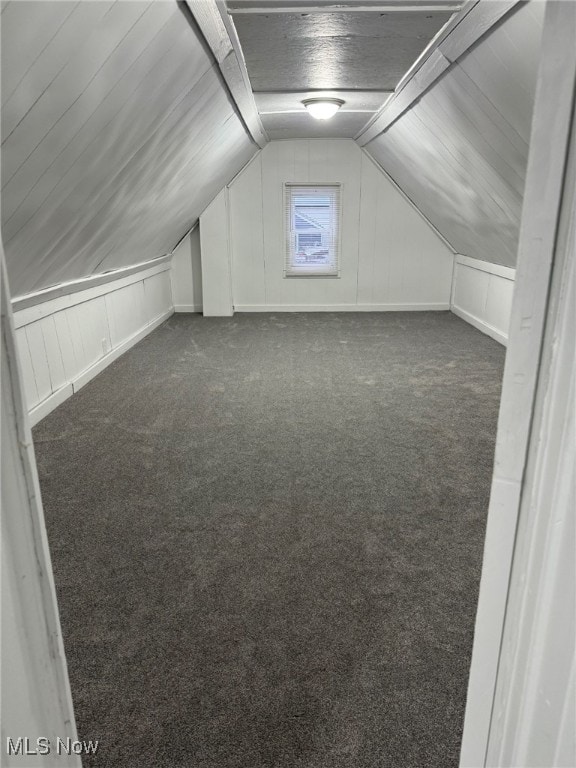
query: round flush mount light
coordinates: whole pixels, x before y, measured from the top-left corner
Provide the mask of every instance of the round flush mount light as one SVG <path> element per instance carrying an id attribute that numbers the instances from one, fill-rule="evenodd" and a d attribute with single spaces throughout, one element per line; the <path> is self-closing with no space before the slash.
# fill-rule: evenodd
<path id="1" fill-rule="evenodd" d="M 308 111 L 315 119 L 322 120 L 330 119 L 340 108 L 344 104 L 344 100 L 333 98 L 311 98 L 303 101 L 302 103 Z"/>

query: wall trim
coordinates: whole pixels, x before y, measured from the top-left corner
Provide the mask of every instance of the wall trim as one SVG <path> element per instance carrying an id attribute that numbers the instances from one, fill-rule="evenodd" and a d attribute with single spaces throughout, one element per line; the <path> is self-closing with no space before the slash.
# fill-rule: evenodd
<path id="1" fill-rule="evenodd" d="M 199 227 L 199 217 L 194 223 L 178 241 L 171 251 L 170 256 L 173 257 L 175 252 L 180 246 L 184 241 L 185 239 L 191 235 L 193 231 Z"/>
<path id="2" fill-rule="evenodd" d="M 118 346 L 113 349 L 87 369 L 83 371 L 70 382 L 54 392 L 36 406 L 29 411 L 29 418 L 32 427 L 101 372 L 109 365 L 169 318 L 174 313 L 172 308 L 145 326 L 135 334 L 124 341 Z"/>
<path id="3" fill-rule="evenodd" d="M 454 263 L 459 264 L 502 277 L 513 281 L 515 280 L 516 270 L 515 268 L 497 264 L 477 259 L 460 254 L 456 254 Z"/>
<path id="4" fill-rule="evenodd" d="M 201 304 L 178 304 L 174 306 L 174 313 L 201 313 L 203 308 Z"/>
<path id="5" fill-rule="evenodd" d="M 84 279 L 73 284 L 63 284 L 39 293 L 13 298 L 12 307 L 15 314 L 14 320 L 16 329 L 41 319 L 56 312 L 113 292 L 133 283 L 142 281 L 159 273 L 170 270 L 170 255 L 159 260 L 152 266 L 147 266 L 130 267 L 127 275 L 125 270 L 118 270 L 106 274 L 104 280 L 99 279 L 102 275 Z M 79 287 L 71 287 L 71 294 L 64 291 L 74 285 Z M 86 285 L 93 280 L 94 284 Z M 114 281 L 113 287 L 109 284 Z"/>
<path id="6" fill-rule="evenodd" d="M 25 309 L 60 297 L 86 291 L 98 286 L 121 279 L 146 270 L 150 270 L 162 265 L 165 270 L 169 268 L 170 253 L 149 261 L 97 274 L 52 286 L 42 290 L 18 296 L 12 298 L 12 308 L 14 312 L 20 312 Z M 95 294 L 87 297 L 92 298 L 99 294 Z M 163 270 L 157 269 L 153 274 Z M 123 285 L 130 284 L 126 281 Z M 73 306 L 72 303 L 65 306 Z"/>
<path id="7" fill-rule="evenodd" d="M 259 149 L 247 162 L 234 176 L 226 185 L 229 190 L 233 184 L 243 175 L 248 168 L 256 159 L 260 157 L 265 147 Z M 199 219 L 198 222 L 199 225 Z"/>
<path id="8" fill-rule="evenodd" d="M 408 304 L 338 304 L 314 305 L 310 304 L 248 305 L 234 305 L 234 312 L 377 312 L 400 311 L 446 311 L 450 309 L 449 303 L 426 304 L 412 303 Z"/>
<path id="9" fill-rule="evenodd" d="M 500 343 L 506 347 L 508 343 L 508 336 L 494 327 L 479 318 L 456 306 L 452 305 L 450 308 L 451 312 L 475 327 Z"/>
<path id="10" fill-rule="evenodd" d="M 456 261 L 457 254 L 454 254 L 452 266 L 451 286 L 450 291 L 450 300 L 449 298 L 450 305 L 450 309 L 452 309 L 454 302 L 455 291 L 456 285 L 457 259 Z"/>

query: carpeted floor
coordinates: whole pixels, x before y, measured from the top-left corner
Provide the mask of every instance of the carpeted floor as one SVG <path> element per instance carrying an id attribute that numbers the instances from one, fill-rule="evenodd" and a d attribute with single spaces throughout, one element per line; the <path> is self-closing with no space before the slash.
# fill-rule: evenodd
<path id="1" fill-rule="evenodd" d="M 231 318 L 173 317 L 40 423 L 34 434 L 79 734 L 101 742 L 96 758 L 84 758 L 84 765 L 108 768 L 448 768 L 457 765 L 469 665 L 505 349 L 449 313 L 241 314 Z"/>

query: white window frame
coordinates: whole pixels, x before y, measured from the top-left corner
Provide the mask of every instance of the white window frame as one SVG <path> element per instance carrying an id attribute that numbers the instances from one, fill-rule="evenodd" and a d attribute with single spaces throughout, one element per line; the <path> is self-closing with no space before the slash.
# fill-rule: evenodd
<path id="1" fill-rule="evenodd" d="M 284 206 L 283 214 L 284 218 L 284 278 L 340 278 L 340 262 L 342 219 L 342 184 L 338 182 L 285 182 L 283 186 L 284 194 L 283 200 Z M 320 194 L 322 190 L 330 189 L 335 198 L 336 231 L 333 236 L 331 245 L 334 255 L 333 263 L 329 266 L 296 264 L 295 255 L 297 233 L 291 228 L 292 216 L 292 201 L 295 190 L 304 188 L 311 192 L 316 189 Z M 311 234 L 303 232 L 299 234 Z"/>

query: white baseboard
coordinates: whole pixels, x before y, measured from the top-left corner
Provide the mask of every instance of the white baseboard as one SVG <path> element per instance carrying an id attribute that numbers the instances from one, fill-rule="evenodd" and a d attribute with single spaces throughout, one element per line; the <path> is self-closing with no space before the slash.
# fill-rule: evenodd
<path id="1" fill-rule="evenodd" d="M 424 304 L 412 303 L 407 304 L 349 304 L 315 305 L 308 304 L 296 305 L 281 304 L 279 305 L 235 305 L 234 310 L 237 312 L 375 312 L 406 311 L 445 311 L 450 309 L 449 303 Z"/>
<path id="2" fill-rule="evenodd" d="M 68 285 L 55 287 L 40 294 L 21 297 L 16 304 L 21 308 L 14 313 L 15 332 L 22 370 L 25 393 L 31 423 L 35 424 L 97 374 L 131 346 L 148 334 L 173 313 L 170 277 L 167 260 L 142 270 L 121 270 L 121 276 L 109 282 L 101 276 L 84 280 L 75 285 L 71 294 L 61 293 Z M 37 304 L 40 296 L 47 300 Z"/>
<path id="3" fill-rule="evenodd" d="M 29 411 L 30 426 L 34 426 L 36 424 L 67 399 L 74 394 L 73 383 L 67 383 Z"/>
<path id="4" fill-rule="evenodd" d="M 173 310 L 170 309 L 158 317 L 131 337 L 123 341 L 120 345 L 116 347 L 73 380 L 72 385 L 75 392 L 91 380 L 115 360 L 164 322 L 173 314 Z"/>
<path id="5" fill-rule="evenodd" d="M 489 336 L 505 346 L 507 346 L 508 340 L 508 335 L 495 328 L 484 321 L 465 311 L 453 305 L 450 310 L 456 315 Z"/>
<path id="6" fill-rule="evenodd" d="M 114 361 L 164 322 L 173 314 L 172 308 L 161 315 L 132 336 L 113 349 L 86 370 L 82 372 L 74 379 L 56 391 L 29 411 L 29 416 L 32 427 L 96 376 Z"/>
<path id="7" fill-rule="evenodd" d="M 203 308 L 201 304 L 177 304 L 173 306 L 176 313 L 201 313 Z"/>

